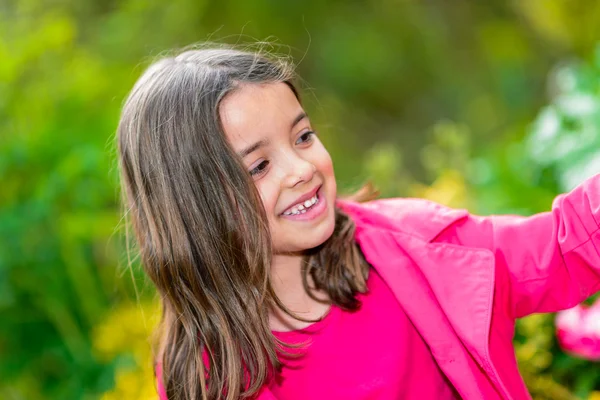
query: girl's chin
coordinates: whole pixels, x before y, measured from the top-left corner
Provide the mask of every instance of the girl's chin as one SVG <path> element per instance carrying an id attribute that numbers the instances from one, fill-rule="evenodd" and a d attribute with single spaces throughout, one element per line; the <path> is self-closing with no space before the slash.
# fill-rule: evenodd
<path id="1" fill-rule="evenodd" d="M 276 242 L 276 247 L 287 249 L 280 253 L 302 253 L 315 248 L 322 245 L 330 238 L 333 233 L 335 225 L 332 222 L 327 228 L 322 231 L 318 232 L 318 231 L 313 232 L 314 236 L 309 237 L 305 237 L 304 240 L 299 240 L 296 236 L 295 240 L 291 240 L 285 244 L 281 243 L 278 247 Z"/>
<path id="2" fill-rule="evenodd" d="M 318 247 L 327 241 L 333 234 L 335 227 L 335 208 L 331 202 L 324 212 L 326 217 L 319 221 L 317 219 L 314 223 L 302 221 L 301 222 L 289 221 L 285 221 L 281 224 L 276 224 L 276 229 L 272 229 L 272 238 L 274 242 L 275 254 L 281 254 L 300 253 Z"/>

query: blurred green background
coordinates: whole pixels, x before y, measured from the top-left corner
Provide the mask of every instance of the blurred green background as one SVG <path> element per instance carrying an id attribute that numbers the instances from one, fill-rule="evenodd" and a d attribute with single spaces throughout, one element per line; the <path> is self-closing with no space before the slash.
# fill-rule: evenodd
<path id="1" fill-rule="evenodd" d="M 138 269 L 128 271 L 118 203 L 119 194 L 114 145 L 114 135 L 122 101 L 150 59 L 165 50 L 208 39 L 229 43 L 270 40 L 275 51 L 293 55 L 303 78 L 305 105 L 333 156 L 340 187 L 348 192 L 371 178 L 385 196 L 420 196 L 482 214 L 505 213 L 529 214 L 548 209 L 555 194 L 569 189 L 600 168 L 600 2 L 582 0 L 444 1 L 349 1 L 201 0 L 145 1 L 3 0 L 0 11 L 0 399 L 155 399 L 149 344 L 150 333 L 159 316 L 154 293 Z M 520 321 L 515 342 L 521 370 L 535 399 L 600 398 L 600 368 L 595 364 L 563 354 L 556 345 L 552 315 L 536 315 Z"/>

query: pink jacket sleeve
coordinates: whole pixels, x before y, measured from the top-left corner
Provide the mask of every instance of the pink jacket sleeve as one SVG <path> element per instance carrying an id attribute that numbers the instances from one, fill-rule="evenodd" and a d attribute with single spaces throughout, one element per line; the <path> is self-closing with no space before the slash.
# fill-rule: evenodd
<path id="1" fill-rule="evenodd" d="M 600 175 L 595 175 L 569 193 L 558 196 L 553 203 L 552 211 L 528 217 L 506 216 L 481 217 L 471 215 L 456 222 L 439 235 L 437 241 L 487 248 L 493 252 L 496 265 L 496 291 L 502 295 L 507 304 L 507 313 L 516 318 L 539 312 L 551 312 L 572 307 L 596 292 L 600 289 Z"/>

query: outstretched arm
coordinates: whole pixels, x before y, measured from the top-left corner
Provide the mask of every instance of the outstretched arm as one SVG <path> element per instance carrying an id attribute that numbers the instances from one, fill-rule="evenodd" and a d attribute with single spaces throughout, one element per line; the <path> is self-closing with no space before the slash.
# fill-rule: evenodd
<path id="1" fill-rule="evenodd" d="M 471 215 L 452 224 L 437 237 L 436 241 L 490 249 L 494 255 L 496 266 L 496 291 L 501 295 L 508 306 L 509 313 L 516 318 L 539 312 L 551 312 L 572 307 L 600 290 L 600 175 L 596 175 L 568 193 L 558 196 L 553 203 L 552 211 L 528 217 L 506 216 L 481 217 Z"/>

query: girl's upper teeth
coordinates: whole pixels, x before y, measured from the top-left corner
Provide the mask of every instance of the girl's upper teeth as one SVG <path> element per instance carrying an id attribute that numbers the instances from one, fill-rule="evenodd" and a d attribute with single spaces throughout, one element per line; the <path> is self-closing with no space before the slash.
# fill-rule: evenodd
<path id="1" fill-rule="evenodd" d="M 307 209 L 316 204 L 318 200 L 318 196 L 316 195 L 311 198 L 311 199 L 307 200 L 302 203 L 299 203 L 295 205 L 283 213 L 285 215 L 294 215 L 296 214 L 305 213 Z"/>

